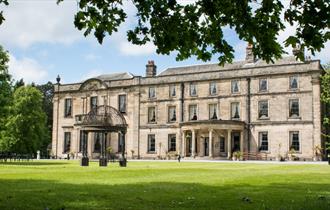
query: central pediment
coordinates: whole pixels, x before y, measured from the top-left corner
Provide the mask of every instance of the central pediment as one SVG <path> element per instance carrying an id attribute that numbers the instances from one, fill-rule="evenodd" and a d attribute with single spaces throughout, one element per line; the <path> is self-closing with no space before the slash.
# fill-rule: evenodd
<path id="1" fill-rule="evenodd" d="M 90 79 L 89 79 L 82 83 L 79 89 L 80 90 L 89 90 L 87 91 L 93 90 L 106 89 L 107 87 L 107 85 L 105 83 L 98 79 L 94 78 Z"/>

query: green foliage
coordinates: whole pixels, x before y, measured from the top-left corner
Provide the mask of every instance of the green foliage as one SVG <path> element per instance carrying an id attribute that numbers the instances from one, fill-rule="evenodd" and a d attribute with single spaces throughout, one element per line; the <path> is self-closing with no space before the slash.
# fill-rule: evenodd
<path id="1" fill-rule="evenodd" d="M 329 134 L 330 126 L 330 64 L 325 64 L 327 65 L 324 65 L 325 72 L 321 77 L 321 90 L 322 88 L 321 96 L 321 100 L 324 104 L 325 106 L 323 122 L 323 126 L 324 126 L 326 131 L 325 135 L 328 139 L 330 142 L 330 132 Z"/>
<path id="2" fill-rule="evenodd" d="M 223 30 L 228 27 L 236 31 L 240 39 L 253 44 L 253 51 L 255 56 L 268 62 L 280 58 L 283 53 L 283 48 L 277 41 L 278 33 L 285 28 L 285 22 L 298 26 L 295 35 L 287 38 L 285 45 L 295 47 L 299 44 L 302 49 L 308 48 L 313 54 L 323 48 L 326 41 L 330 40 L 330 1 L 300 0 L 291 0 L 288 8 L 284 8 L 280 0 L 217 0 L 213 1 L 199 0 L 185 4 L 180 3 L 176 0 L 131 0 L 137 10 L 136 16 L 137 20 L 134 28 L 127 31 L 127 39 L 134 44 L 141 45 L 151 41 L 156 45 L 158 54 L 168 54 L 174 51 L 178 52 L 176 60 L 183 60 L 195 55 L 199 60 L 208 61 L 215 55 L 221 64 L 232 62 L 234 50 L 224 36 Z M 79 30 L 83 30 L 85 36 L 93 32 L 99 43 L 102 43 L 105 36 L 117 31 L 119 27 L 127 18 L 122 0 L 80 0 L 79 5 L 79 10 L 75 16 L 74 24 Z M 301 52 L 297 54 L 297 58 L 304 60 L 304 54 Z M 58 3 L 65 0 L 57 0 Z M 284 13 L 284 19 L 280 16 Z"/>
<path id="3" fill-rule="evenodd" d="M 19 153 L 35 153 L 40 147 L 47 138 L 48 132 L 46 126 L 46 116 L 42 109 L 42 94 L 37 88 L 30 86 L 23 86 L 15 90 L 13 98 L 12 113 L 9 117 L 6 126 L 6 136 L 3 142 L 2 148 Z"/>
<path id="4" fill-rule="evenodd" d="M 2 24 L 5 19 L 4 19 L 3 15 L 3 11 L 0 11 L 0 26 Z M 3 4 L 7 6 L 8 6 L 9 2 L 8 4 L 8 0 L 0 0 L 0 6 Z"/>
<path id="5" fill-rule="evenodd" d="M 0 146 L 1 148 L 1 143 L 4 139 L 5 124 L 10 113 L 10 108 L 12 101 L 11 77 L 8 72 L 8 67 L 9 57 L 7 52 L 3 50 L 2 46 L 0 46 Z"/>

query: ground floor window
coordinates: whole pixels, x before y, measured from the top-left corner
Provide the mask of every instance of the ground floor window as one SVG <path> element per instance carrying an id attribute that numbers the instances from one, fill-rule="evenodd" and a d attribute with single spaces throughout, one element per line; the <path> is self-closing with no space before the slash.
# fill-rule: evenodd
<path id="1" fill-rule="evenodd" d="M 152 153 L 156 151 L 155 148 L 155 135 L 153 134 L 149 134 L 148 137 L 148 152 Z"/>
<path id="2" fill-rule="evenodd" d="M 268 132 L 259 132 L 259 146 L 260 144 L 259 150 L 262 151 L 268 151 Z"/>
<path id="3" fill-rule="evenodd" d="M 291 132 L 290 133 L 290 150 L 293 149 L 296 151 L 300 151 L 300 143 L 299 132 L 297 131 L 293 131 Z"/>
<path id="4" fill-rule="evenodd" d="M 70 152 L 71 140 L 71 132 L 65 132 L 64 135 L 64 153 L 66 153 Z"/>
<path id="5" fill-rule="evenodd" d="M 168 151 L 176 151 L 176 134 L 169 134 L 168 139 Z"/>

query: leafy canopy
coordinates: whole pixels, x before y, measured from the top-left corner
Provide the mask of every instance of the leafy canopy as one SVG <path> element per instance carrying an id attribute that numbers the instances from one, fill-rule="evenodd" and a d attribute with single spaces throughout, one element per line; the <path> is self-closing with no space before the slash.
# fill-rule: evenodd
<path id="1" fill-rule="evenodd" d="M 303 50 L 307 49 L 314 53 L 324 48 L 324 43 L 330 40 L 330 2 L 322 0 L 291 0 L 288 8 L 284 8 L 281 0 L 198 0 L 183 4 L 181 3 L 185 1 L 170 0 L 130 0 L 137 9 L 136 17 L 137 21 L 135 27 L 127 31 L 127 39 L 134 44 L 142 45 L 151 40 L 157 48 L 157 53 L 168 54 L 174 51 L 178 51 L 177 60 L 183 60 L 193 56 L 204 61 L 210 60 L 212 56 L 217 55 L 220 63 L 232 62 L 234 50 L 225 37 L 223 31 L 227 26 L 236 31 L 240 39 L 253 44 L 253 51 L 255 56 L 268 62 L 280 58 L 284 48 L 277 41 L 278 33 L 285 28 L 285 23 L 297 26 L 295 35 L 287 37 L 285 44 L 292 47 L 301 46 L 302 50 L 297 55 L 298 59 L 304 60 Z M 125 0 L 79 0 L 79 8 L 75 17 L 74 24 L 79 30 L 83 30 L 85 37 L 93 32 L 99 43 L 102 43 L 106 35 L 112 35 L 128 17 L 123 4 Z M 0 0 L 0 3 L 8 4 L 8 0 Z M 0 12 L 0 25 L 3 19 Z M 57 0 L 58 4 L 65 0 Z"/>

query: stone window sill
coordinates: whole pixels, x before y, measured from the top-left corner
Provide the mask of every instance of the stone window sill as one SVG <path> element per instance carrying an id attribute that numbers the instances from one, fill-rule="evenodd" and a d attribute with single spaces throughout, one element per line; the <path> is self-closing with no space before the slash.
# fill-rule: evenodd
<path id="1" fill-rule="evenodd" d="M 148 124 L 157 124 L 157 122 L 148 122 Z"/>
<path id="2" fill-rule="evenodd" d="M 270 118 L 268 117 L 259 117 L 258 120 L 270 120 Z"/>
<path id="3" fill-rule="evenodd" d="M 147 154 L 156 154 L 156 152 L 154 151 L 148 151 Z"/>
<path id="4" fill-rule="evenodd" d="M 301 120 L 301 117 L 297 116 L 299 117 L 288 117 L 288 120 Z"/>

